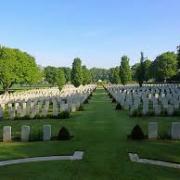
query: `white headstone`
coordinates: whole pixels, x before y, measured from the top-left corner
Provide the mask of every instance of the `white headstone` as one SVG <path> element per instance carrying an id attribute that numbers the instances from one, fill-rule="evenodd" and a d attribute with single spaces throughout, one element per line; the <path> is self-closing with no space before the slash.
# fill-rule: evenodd
<path id="1" fill-rule="evenodd" d="M 51 140 L 51 125 L 43 125 L 43 141 L 47 141 Z"/>
<path id="2" fill-rule="evenodd" d="M 3 142 L 10 142 L 11 140 L 11 126 L 4 126 L 3 129 Z"/>
<path id="3" fill-rule="evenodd" d="M 25 142 L 28 141 L 29 141 L 30 137 L 30 126 L 23 125 L 21 128 L 21 141 Z"/>
<path id="4" fill-rule="evenodd" d="M 180 139 L 180 122 L 173 122 L 171 128 L 171 138 L 174 139 Z"/>
<path id="5" fill-rule="evenodd" d="M 157 122 L 149 122 L 148 125 L 148 138 L 151 139 L 157 139 L 158 137 L 158 126 Z"/>

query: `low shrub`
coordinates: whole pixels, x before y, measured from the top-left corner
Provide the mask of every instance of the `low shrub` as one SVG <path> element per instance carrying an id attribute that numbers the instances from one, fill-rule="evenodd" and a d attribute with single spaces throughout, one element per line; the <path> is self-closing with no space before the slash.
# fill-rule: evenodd
<path id="1" fill-rule="evenodd" d="M 59 118 L 64 119 L 70 118 L 70 112 L 68 111 L 64 111 L 59 114 Z"/>
<path id="2" fill-rule="evenodd" d="M 141 140 L 145 139 L 145 136 L 140 126 L 138 125 L 136 125 L 132 130 L 130 136 L 128 137 L 134 140 Z"/>
<path id="3" fill-rule="evenodd" d="M 80 111 L 84 111 L 84 106 L 82 105 L 81 104 L 78 110 Z"/>
<path id="4" fill-rule="evenodd" d="M 58 140 L 70 140 L 71 138 L 70 134 L 67 128 L 63 127 L 59 130 L 58 137 L 57 136 Z"/>
<path id="5" fill-rule="evenodd" d="M 122 106 L 118 103 L 116 107 L 116 110 L 122 110 Z"/>

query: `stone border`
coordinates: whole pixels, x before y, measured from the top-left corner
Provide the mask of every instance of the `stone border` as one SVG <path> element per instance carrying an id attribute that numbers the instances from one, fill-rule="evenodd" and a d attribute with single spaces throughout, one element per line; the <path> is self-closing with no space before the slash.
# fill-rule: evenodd
<path id="1" fill-rule="evenodd" d="M 83 158 L 84 152 L 82 151 L 75 151 L 73 155 L 71 156 L 56 156 L 42 157 L 26 158 L 22 159 L 10 160 L 0 161 L 0 166 L 4 166 L 16 164 L 20 164 L 34 162 L 49 161 L 64 160 L 82 160 Z"/>
<path id="2" fill-rule="evenodd" d="M 178 163 L 174 163 L 163 161 L 156 160 L 144 159 L 139 158 L 138 154 L 132 153 L 128 153 L 129 157 L 132 162 L 142 163 L 144 164 L 148 164 L 160 166 L 174 168 L 180 169 L 180 164 Z"/>

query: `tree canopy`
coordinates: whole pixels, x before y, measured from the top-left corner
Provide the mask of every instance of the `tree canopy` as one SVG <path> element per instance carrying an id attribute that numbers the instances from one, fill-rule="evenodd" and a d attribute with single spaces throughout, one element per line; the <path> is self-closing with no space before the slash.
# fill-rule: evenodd
<path id="1" fill-rule="evenodd" d="M 72 65 L 71 77 L 71 81 L 74 86 L 77 87 L 78 87 L 82 84 L 83 80 L 83 75 L 82 71 L 81 62 L 80 58 L 75 58 Z"/>
<path id="2" fill-rule="evenodd" d="M 157 56 L 153 64 L 153 68 L 155 79 L 158 81 L 162 80 L 165 81 L 169 78 L 174 77 L 172 76 L 176 75 L 177 71 L 177 55 L 173 52 L 166 52 L 162 54 L 158 56 Z"/>
<path id="3" fill-rule="evenodd" d="M 91 72 L 88 70 L 86 66 L 82 66 L 83 82 L 82 83 L 83 85 L 90 84 L 92 80 Z"/>
<path id="4" fill-rule="evenodd" d="M 129 62 L 129 58 L 127 56 L 123 56 L 121 59 L 120 71 L 120 75 L 121 81 L 123 85 L 127 84 L 128 82 L 132 80 L 131 70 L 130 67 Z"/>
<path id="5" fill-rule="evenodd" d="M 35 61 L 35 58 L 28 54 L 28 53 L 20 51 L 19 49 L 15 49 L 4 47 L 0 47 L 0 81 L 2 85 L 4 91 L 8 91 L 11 86 L 16 83 L 19 84 L 32 84 L 38 82 L 40 79 L 41 81 L 42 76 L 41 72 L 37 65 Z"/>
<path id="6" fill-rule="evenodd" d="M 58 68 L 56 72 L 56 83 L 60 91 L 62 89 L 66 82 L 64 71 L 62 68 Z"/>
<path id="7" fill-rule="evenodd" d="M 119 84 L 121 81 L 120 77 L 119 68 L 117 65 L 115 68 L 111 68 L 110 71 L 110 82 L 114 84 Z"/>

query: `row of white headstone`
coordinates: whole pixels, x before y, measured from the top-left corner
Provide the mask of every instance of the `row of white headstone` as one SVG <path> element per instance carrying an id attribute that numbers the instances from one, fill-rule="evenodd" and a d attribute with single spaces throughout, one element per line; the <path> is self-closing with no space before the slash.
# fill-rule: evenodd
<path id="1" fill-rule="evenodd" d="M 0 110 L 0 119 L 5 119 L 5 114 L 7 114 L 7 119 L 26 118 L 28 117 L 32 119 L 34 118 L 41 117 L 46 117 L 49 115 L 52 117 L 57 117 L 60 113 L 65 111 L 74 112 L 80 107 L 89 96 L 96 87 L 96 85 L 85 85 L 87 86 L 82 86 L 78 88 L 72 87 L 63 89 L 61 92 L 57 89 L 56 88 L 48 89 L 30 90 L 26 92 L 18 93 L 14 93 L 7 98 L 7 96 L 5 100 L 4 97 L 8 95 L 4 95 L 1 97 Z"/>
<path id="2" fill-rule="evenodd" d="M 21 128 L 21 140 L 22 142 L 26 142 L 30 141 L 30 138 L 31 130 L 30 126 L 24 125 Z M 4 126 L 3 129 L 3 142 L 10 142 L 12 141 L 12 137 L 11 126 Z M 43 134 L 42 139 L 43 141 L 47 141 L 51 140 L 51 125 L 43 125 Z"/>
<path id="3" fill-rule="evenodd" d="M 141 111 L 140 115 L 161 115 L 165 114 L 171 116 L 180 112 L 180 86 L 177 84 L 155 84 L 153 85 L 144 85 L 143 87 L 139 87 L 136 85 L 130 85 L 126 86 L 118 85 L 110 85 L 106 86 L 106 88 L 116 101 L 116 102 L 120 104 L 124 109 L 129 110 L 131 116 L 132 115 L 137 111 Z"/>
<path id="4" fill-rule="evenodd" d="M 151 139 L 157 139 L 158 137 L 158 123 L 156 122 L 149 122 L 148 125 L 148 138 Z M 171 127 L 171 131 L 170 135 L 172 139 L 180 139 L 180 122 L 172 122 Z"/>

